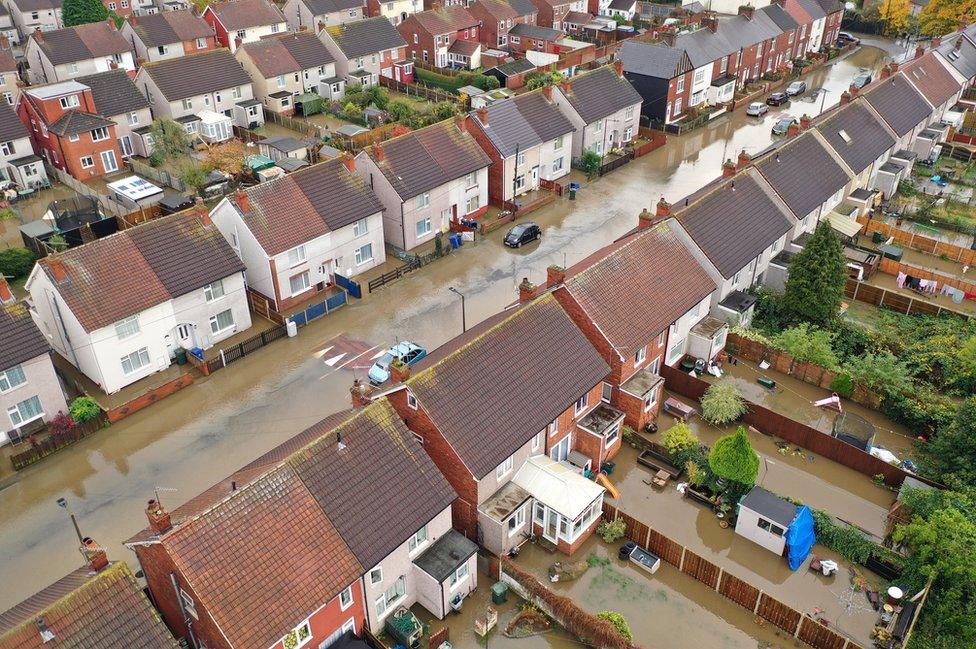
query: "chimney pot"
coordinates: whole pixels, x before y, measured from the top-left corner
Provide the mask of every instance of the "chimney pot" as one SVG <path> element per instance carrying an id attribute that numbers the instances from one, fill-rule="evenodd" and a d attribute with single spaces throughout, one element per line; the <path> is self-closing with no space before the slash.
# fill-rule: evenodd
<path id="1" fill-rule="evenodd" d="M 921 58 L 925 53 L 925 47 L 920 45 L 916 47 L 915 54 L 915 58 Z"/>
<path id="2" fill-rule="evenodd" d="M 754 18 L 755 7 L 748 5 L 742 5 L 738 7 L 738 14 L 745 17 L 750 21 Z"/>
<path id="3" fill-rule="evenodd" d="M 356 165 L 354 157 L 350 155 L 346 155 L 342 157 L 342 161 L 344 165 L 350 173 L 356 173 Z"/>
<path id="4" fill-rule="evenodd" d="M 147 518 L 149 522 L 149 527 L 153 534 L 160 535 L 165 533 L 172 528 L 170 514 L 156 499 L 150 499 L 147 504 L 146 511 Z"/>
<path id="5" fill-rule="evenodd" d="M 250 208 L 249 197 L 246 192 L 242 189 L 238 188 L 235 193 L 235 200 L 242 213 L 246 214 L 250 212 Z"/>
<path id="6" fill-rule="evenodd" d="M 542 93 L 546 100 L 550 102 L 552 101 L 552 85 L 547 85 L 542 87 Z"/>
<path id="7" fill-rule="evenodd" d="M 655 218 L 655 222 L 659 222 L 671 216 L 671 204 L 667 202 L 663 196 L 662 196 L 656 204 Z"/>
<path id="8" fill-rule="evenodd" d="M 9 285 L 5 277 L 0 273 L 0 304 L 4 305 L 13 303 L 15 300 Z"/>
<path id="9" fill-rule="evenodd" d="M 547 267 L 547 287 L 552 287 L 564 283 L 566 274 L 564 268 L 554 264 Z"/>
<path id="10" fill-rule="evenodd" d="M 751 160 L 751 155 L 749 154 L 743 149 L 739 153 L 737 158 L 737 162 L 736 166 L 737 170 L 745 167 L 750 164 Z"/>
<path id="11" fill-rule="evenodd" d="M 889 63 L 889 67 L 892 75 L 898 72 L 900 65 L 897 61 L 893 61 Z"/>
<path id="12" fill-rule="evenodd" d="M 455 122 L 458 129 L 461 133 L 467 133 L 467 120 L 466 116 L 461 116 L 456 119 Z"/>
<path id="13" fill-rule="evenodd" d="M 798 135 L 800 131 L 800 125 L 794 122 L 789 125 L 787 133 L 787 137 L 790 138 L 794 137 Z"/>
<path id="14" fill-rule="evenodd" d="M 209 210 L 207 208 L 202 197 L 198 196 L 195 200 L 194 209 L 205 226 L 212 223 Z"/>
<path id="15" fill-rule="evenodd" d="M 478 119 L 482 125 L 487 126 L 489 125 L 489 116 L 487 107 L 480 107 L 476 112 Z"/>
<path id="16" fill-rule="evenodd" d="M 859 93 L 859 89 L 853 82 L 849 87 L 848 91 L 852 98 L 857 96 Z"/>
<path id="17" fill-rule="evenodd" d="M 530 282 L 528 278 L 524 277 L 518 287 L 519 293 L 519 303 L 523 304 L 532 300 L 536 290 L 536 286 Z"/>
<path id="18" fill-rule="evenodd" d="M 848 91 L 844 91 L 840 97 L 840 105 L 845 105 L 850 103 L 852 99 L 852 94 Z M 883 71 L 882 70 L 882 76 L 884 76 Z"/>
<path id="19" fill-rule="evenodd" d="M 402 361 L 396 360 L 390 364 L 390 377 L 394 383 L 404 383 L 410 376 L 410 367 Z"/>
<path id="20" fill-rule="evenodd" d="M 55 282 L 65 281 L 66 277 L 66 269 L 62 260 L 59 256 L 55 255 L 48 256 L 48 262 Z"/>
<path id="21" fill-rule="evenodd" d="M 727 159 L 723 164 L 722 169 L 723 177 L 733 177 L 736 172 L 736 165 L 731 159 Z"/>
<path id="22" fill-rule="evenodd" d="M 613 63 L 614 70 L 618 77 L 623 77 L 624 71 L 624 65 L 622 60 L 616 59 Z"/>
<path id="23" fill-rule="evenodd" d="M 243 41 L 240 37 L 236 37 L 234 41 L 235 45 L 235 49 L 242 47 Z"/>
<path id="24" fill-rule="evenodd" d="M 318 29 L 319 33 L 320 32 L 326 29 L 326 25 L 324 22 L 320 21 L 317 23 Z"/>
<path id="25" fill-rule="evenodd" d="M 371 404 L 371 398 L 372 388 L 368 384 L 364 384 L 357 378 L 350 389 L 351 401 L 353 408 L 361 408 Z"/>
<path id="26" fill-rule="evenodd" d="M 138 19 L 136 15 L 130 15 L 127 20 L 128 21 L 130 25 L 134 26 L 138 24 Z"/>
<path id="27" fill-rule="evenodd" d="M 939 36 L 935 36 L 931 41 L 931 47 L 933 48 L 937 48 L 942 45 L 941 44 L 941 37 Z"/>
<path id="28" fill-rule="evenodd" d="M 35 27 L 35 29 L 33 33 L 33 37 L 39 42 L 43 43 L 44 42 L 44 38 L 43 33 L 40 28 L 41 27 Z"/>
<path id="29" fill-rule="evenodd" d="M 701 27 L 709 29 L 713 33 L 717 32 L 718 28 L 718 21 L 717 17 L 713 14 L 709 14 L 704 16 L 703 16 L 700 23 Z"/>
<path id="30" fill-rule="evenodd" d="M 807 114 L 803 114 L 800 118 L 800 126 L 801 130 L 808 130 L 812 122 L 812 118 Z"/>
<path id="31" fill-rule="evenodd" d="M 559 82 L 559 86 L 562 92 L 567 95 L 571 92 L 571 86 L 568 80 L 564 79 Z"/>
<path id="32" fill-rule="evenodd" d="M 88 562 L 89 566 L 93 572 L 98 572 L 108 565 L 107 552 L 102 548 L 90 537 L 84 537 L 82 541 L 83 543 L 83 550 Z"/>

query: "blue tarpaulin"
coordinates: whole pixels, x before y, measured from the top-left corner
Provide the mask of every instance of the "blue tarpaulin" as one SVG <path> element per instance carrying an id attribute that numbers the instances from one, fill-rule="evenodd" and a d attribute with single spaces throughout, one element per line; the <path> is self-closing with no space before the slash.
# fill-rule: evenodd
<path id="1" fill-rule="evenodd" d="M 811 510 L 806 506 L 800 506 L 797 510 L 797 515 L 787 530 L 785 537 L 788 548 L 788 561 L 791 570 L 795 571 L 803 564 L 816 540 L 814 528 L 814 522 Z"/>

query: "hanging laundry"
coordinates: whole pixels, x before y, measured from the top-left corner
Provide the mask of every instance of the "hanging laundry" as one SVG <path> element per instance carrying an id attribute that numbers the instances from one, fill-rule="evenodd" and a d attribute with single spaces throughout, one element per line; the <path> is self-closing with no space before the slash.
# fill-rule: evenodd
<path id="1" fill-rule="evenodd" d="M 907 277 L 907 274 L 903 272 L 899 272 L 896 278 L 896 282 L 899 288 L 903 288 Z"/>
<path id="2" fill-rule="evenodd" d="M 966 294 L 962 290 L 958 289 L 954 289 L 954 292 L 952 296 L 952 300 L 956 305 L 962 302 Z"/>
<path id="3" fill-rule="evenodd" d="M 954 294 L 955 289 L 947 284 L 942 286 L 941 295 L 952 297 Z"/>
<path id="4" fill-rule="evenodd" d="M 964 295 L 965 299 L 972 300 L 976 300 L 976 293 L 965 293 Z"/>

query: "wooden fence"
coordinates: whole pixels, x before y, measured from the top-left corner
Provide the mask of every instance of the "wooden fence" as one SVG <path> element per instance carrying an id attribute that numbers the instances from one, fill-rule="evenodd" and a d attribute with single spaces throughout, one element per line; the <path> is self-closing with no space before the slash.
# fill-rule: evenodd
<path id="1" fill-rule="evenodd" d="M 936 239 L 898 228 L 885 222 L 872 219 L 866 216 L 859 216 L 857 221 L 866 227 L 864 233 L 869 236 L 877 231 L 882 233 L 886 238 L 893 238 L 896 245 L 941 257 L 967 265 L 972 266 L 976 265 L 976 250 L 941 241 Z"/>
<path id="2" fill-rule="evenodd" d="M 424 98 L 424 99 L 435 103 L 440 102 L 453 102 L 462 104 L 462 108 L 467 108 L 467 102 L 462 101 L 460 95 L 451 93 L 435 88 L 413 83 L 412 84 L 404 83 L 388 77 L 380 76 L 380 85 L 394 91 L 412 96 Z"/>
<path id="3" fill-rule="evenodd" d="M 184 193 L 190 190 L 181 179 L 170 172 L 164 169 L 155 168 L 147 164 L 134 160 L 129 159 L 128 163 L 133 172 L 141 176 L 148 178 L 158 184 L 162 184 L 172 188 L 179 192 Z"/>
<path id="4" fill-rule="evenodd" d="M 62 435 L 48 437 L 25 451 L 11 455 L 10 460 L 15 471 L 19 471 L 62 449 L 67 447 L 95 433 L 108 425 L 108 421 L 103 411 L 95 418 L 86 422 L 77 424 L 72 430 Z"/>
<path id="5" fill-rule="evenodd" d="M 845 285 L 845 297 L 881 308 L 888 309 L 902 314 L 939 316 L 948 315 L 970 320 L 971 315 L 932 303 L 923 298 L 916 298 L 858 281 L 849 277 Z"/>
<path id="6" fill-rule="evenodd" d="M 411 131 L 409 128 L 396 123 L 386 124 L 351 136 L 333 132 L 332 137 L 332 143 L 338 148 L 355 154 L 364 148 Z"/>
<path id="7" fill-rule="evenodd" d="M 665 145 L 667 141 L 667 136 L 665 133 L 644 127 L 640 127 L 638 133 L 640 137 L 648 138 L 649 141 L 633 147 L 634 157 L 639 158 Z"/>
<path id="8" fill-rule="evenodd" d="M 597 173 L 601 176 L 605 175 L 627 164 L 633 160 L 635 156 L 633 150 L 629 150 L 618 156 L 614 159 L 600 165 Z"/>
<path id="9" fill-rule="evenodd" d="M 764 434 L 775 436 L 869 477 L 880 475 L 884 476 L 885 483 L 895 488 L 899 488 L 908 475 L 935 486 L 939 484 L 923 477 L 906 471 L 808 425 L 796 421 L 762 406 L 746 401 L 747 411 L 742 419 L 743 423 L 753 427 Z M 685 397 L 699 401 L 710 385 L 708 382 L 672 367 L 664 365 L 660 373 L 663 378 L 667 389 Z"/>
<path id="10" fill-rule="evenodd" d="M 423 70 L 443 76 L 452 77 L 456 77 L 462 74 L 472 72 L 468 70 L 458 70 L 451 68 L 441 68 L 423 60 L 414 58 L 412 62 L 415 68 Z"/>
<path id="11" fill-rule="evenodd" d="M 314 123 L 282 115 L 272 111 L 265 111 L 264 116 L 266 121 L 300 133 L 306 136 L 319 138 L 323 137 L 323 129 Z"/>
<path id="12" fill-rule="evenodd" d="M 976 283 L 967 281 L 954 276 L 946 275 L 934 269 L 896 261 L 884 256 L 880 261 L 879 270 L 884 273 L 895 277 L 900 273 L 905 273 L 921 279 L 936 280 L 940 286 L 945 285 L 959 289 L 966 293 L 976 294 Z"/>
<path id="13" fill-rule="evenodd" d="M 729 572 L 608 503 L 603 503 L 603 517 L 608 520 L 622 520 L 625 524 L 627 538 L 642 547 L 646 548 L 666 562 L 759 617 L 816 649 L 863 649 L 860 645 L 807 615 L 800 612 Z"/>

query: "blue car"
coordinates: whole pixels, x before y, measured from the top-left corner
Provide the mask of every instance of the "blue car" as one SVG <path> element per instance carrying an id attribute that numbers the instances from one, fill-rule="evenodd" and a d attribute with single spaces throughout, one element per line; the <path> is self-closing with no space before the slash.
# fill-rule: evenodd
<path id="1" fill-rule="evenodd" d="M 394 360 L 399 359 L 409 367 L 417 363 L 427 355 L 427 350 L 411 342 L 403 341 L 390 348 L 377 360 L 368 372 L 368 377 L 371 384 L 379 385 L 390 379 L 390 366 Z"/>

